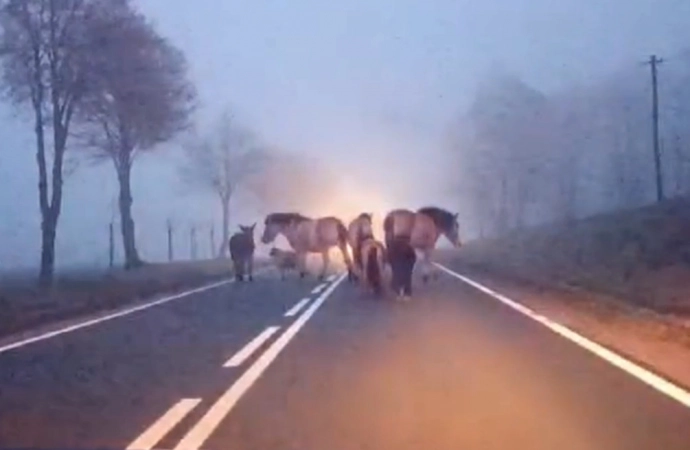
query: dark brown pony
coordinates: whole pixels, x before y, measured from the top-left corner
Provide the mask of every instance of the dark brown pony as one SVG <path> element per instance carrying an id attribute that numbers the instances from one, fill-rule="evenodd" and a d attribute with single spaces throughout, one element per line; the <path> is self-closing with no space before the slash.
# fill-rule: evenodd
<path id="1" fill-rule="evenodd" d="M 384 280 L 385 268 L 387 256 L 386 255 L 386 250 L 383 244 L 372 237 L 366 237 L 360 243 L 360 251 L 362 262 L 362 269 L 360 275 L 362 284 L 365 288 L 369 288 L 377 297 L 383 294 L 385 285 Z"/>
<path id="2" fill-rule="evenodd" d="M 308 253 L 321 253 L 323 262 L 323 267 L 319 279 L 324 278 L 330 262 L 329 250 L 336 245 L 340 250 L 348 269 L 348 275 L 352 280 L 352 263 L 347 250 L 348 234 L 343 222 L 334 217 L 323 217 L 315 219 L 309 218 L 297 213 L 272 213 L 267 216 L 264 222 L 265 228 L 261 239 L 262 243 L 267 244 L 273 242 L 279 234 L 283 234 L 292 248 L 297 253 L 301 279 L 306 275 L 306 257 Z"/>
<path id="3" fill-rule="evenodd" d="M 388 213 L 384 220 L 384 228 L 386 247 L 390 247 L 393 243 L 393 239 L 397 237 L 407 237 L 412 248 L 422 251 L 424 265 L 422 265 L 423 281 L 428 281 L 429 275 L 433 270 L 431 260 L 438 238 L 443 235 L 456 247 L 461 247 L 459 236 L 459 227 L 457 219 L 458 215 L 441 208 L 432 206 L 421 208 L 415 212 L 405 209 L 397 209 Z"/>
<path id="4" fill-rule="evenodd" d="M 353 275 L 356 277 L 363 277 L 363 266 L 361 246 L 364 240 L 369 238 L 373 238 L 372 221 L 372 213 L 362 213 L 348 225 L 348 241 L 352 250 L 353 260 Z"/>

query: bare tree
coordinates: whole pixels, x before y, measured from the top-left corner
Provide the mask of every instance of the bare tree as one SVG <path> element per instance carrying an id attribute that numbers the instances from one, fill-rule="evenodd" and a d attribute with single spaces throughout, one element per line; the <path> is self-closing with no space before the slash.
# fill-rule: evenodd
<path id="1" fill-rule="evenodd" d="M 109 160 L 114 164 L 119 184 L 119 204 L 125 268 L 133 268 L 142 264 L 136 247 L 135 224 L 132 213 L 131 174 L 136 155 L 157 148 L 158 144 L 168 141 L 188 127 L 191 114 L 194 110 L 196 94 L 193 86 L 187 79 L 187 65 L 184 55 L 168 41 L 159 35 L 145 17 L 133 10 L 128 0 L 119 0 L 89 23 L 87 33 L 94 50 L 91 62 L 88 95 L 84 98 L 83 118 L 86 125 L 82 138 L 97 161 Z"/>
<path id="2" fill-rule="evenodd" d="M 77 109 L 85 92 L 85 62 L 89 59 L 84 33 L 84 26 L 99 8 L 108 8 L 108 2 L 81 0 L 9 0 L 3 3 L 0 12 L 0 54 L 2 58 L 4 86 L 9 97 L 16 106 L 30 105 L 36 142 L 36 159 L 38 171 L 38 192 L 41 217 L 41 257 L 39 281 L 43 286 L 52 282 L 54 270 L 56 232 L 62 204 L 65 157 L 69 132 Z"/>
<path id="3" fill-rule="evenodd" d="M 228 251 L 230 203 L 238 188 L 253 176 L 257 175 L 263 166 L 265 155 L 254 134 L 248 129 L 239 124 L 230 112 L 226 111 L 222 114 L 211 133 L 203 136 L 195 135 L 185 147 L 186 162 L 180 169 L 182 181 L 188 185 L 216 195 L 220 203 L 222 218 L 222 240 L 217 257 L 225 257 Z"/>

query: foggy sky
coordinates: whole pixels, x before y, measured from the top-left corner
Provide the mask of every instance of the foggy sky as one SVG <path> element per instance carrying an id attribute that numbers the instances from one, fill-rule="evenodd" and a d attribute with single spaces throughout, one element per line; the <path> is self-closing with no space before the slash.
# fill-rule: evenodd
<path id="1" fill-rule="evenodd" d="M 690 44 L 690 3 L 686 0 L 487 0 L 479 1 L 361 0 L 342 2 L 315 0 L 265 0 L 260 2 L 139 0 L 140 9 L 155 22 L 159 30 L 185 51 L 204 106 L 197 117 L 200 124 L 208 121 L 229 104 L 270 143 L 316 155 L 384 198 L 387 205 L 416 207 L 429 202 L 453 208 L 452 197 L 447 194 L 443 181 L 449 174 L 443 148 L 449 126 L 471 98 L 475 84 L 488 72 L 497 68 L 510 71 L 544 92 L 599 77 L 622 66 L 634 66 L 652 53 L 668 55 Z M 40 241 L 34 144 L 28 117 L 1 105 L 3 143 L 0 150 L 0 270 L 18 266 L 36 266 Z M 173 142 L 136 162 L 133 174 L 134 208 L 139 243 L 144 259 L 162 259 L 165 254 L 164 221 L 170 216 L 183 228 L 193 221 L 207 223 L 218 213 L 213 198 L 186 193 L 177 176 Z M 105 265 L 107 258 L 107 224 L 113 210 L 117 184 L 110 164 L 93 169 L 84 163 L 66 183 L 64 207 L 58 230 L 57 264 Z M 252 208 L 235 205 L 234 222 L 258 219 Z M 187 255 L 187 241 L 180 236 L 179 254 Z M 413 185 L 413 176 L 427 181 Z"/>

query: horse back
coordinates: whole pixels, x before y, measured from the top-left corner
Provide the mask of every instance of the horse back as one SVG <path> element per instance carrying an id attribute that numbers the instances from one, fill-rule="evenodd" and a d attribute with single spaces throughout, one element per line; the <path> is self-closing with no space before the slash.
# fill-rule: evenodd
<path id="1" fill-rule="evenodd" d="M 386 238 L 386 242 L 390 241 L 394 237 L 403 235 L 410 236 L 413 230 L 415 223 L 415 213 L 412 211 L 404 209 L 398 209 L 392 211 L 387 214 L 384 220 L 384 231 Z"/>

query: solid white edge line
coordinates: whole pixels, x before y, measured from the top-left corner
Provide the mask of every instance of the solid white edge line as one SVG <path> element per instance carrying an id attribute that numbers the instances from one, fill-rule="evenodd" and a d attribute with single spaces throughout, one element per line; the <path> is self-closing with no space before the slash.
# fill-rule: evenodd
<path id="1" fill-rule="evenodd" d="M 322 283 L 314 288 L 311 292 L 313 294 L 317 294 L 323 290 L 327 285 L 326 283 Z"/>
<path id="2" fill-rule="evenodd" d="M 174 405 L 146 430 L 130 444 L 126 448 L 126 450 L 151 450 L 161 439 L 193 409 L 201 402 L 201 399 L 182 399 Z"/>
<path id="3" fill-rule="evenodd" d="M 327 281 L 330 282 L 334 281 L 338 276 L 337 274 L 333 274 L 328 277 L 327 276 Z"/>
<path id="4" fill-rule="evenodd" d="M 308 297 L 302 299 L 291 308 L 283 315 L 286 317 L 291 317 L 296 315 L 299 311 L 305 307 L 307 303 L 312 299 Z"/>
<path id="5" fill-rule="evenodd" d="M 91 326 L 120 317 L 124 316 L 175 300 L 191 295 L 202 292 L 235 282 L 233 280 L 225 280 L 197 288 L 153 301 L 96 318 L 48 332 L 29 338 L 10 343 L 0 347 L 0 354 L 33 343 L 51 338 L 60 335 Z"/>
<path id="6" fill-rule="evenodd" d="M 225 367 L 238 367 L 247 359 L 264 343 L 276 332 L 281 328 L 277 326 L 271 326 L 264 330 L 241 349 L 222 366 Z"/>
<path id="7" fill-rule="evenodd" d="M 690 408 L 690 392 L 655 373 L 638 365 L 618 354 L 558 323 L 518 303 L 467 277 L 453 271 L 438 263 L 434 264 L 448 274 L 485 293 L 524 315 L 543 325 L 552 331 L 601 358 L 669 397 L 685 406 Z"/>
<path id="8" fill-rule="evenodd" d="M 242 375 L 213 405 L 209 410 L 176 446 L 174 450 L 198 450 L 232 409 L 239 400 L 252 386 L 271 363 L 287 345 L 336 288 L 345 278 L 345 274 L 343 274 L 325 290 L 313 304 L 296 320 L 286 330 Z"/>

